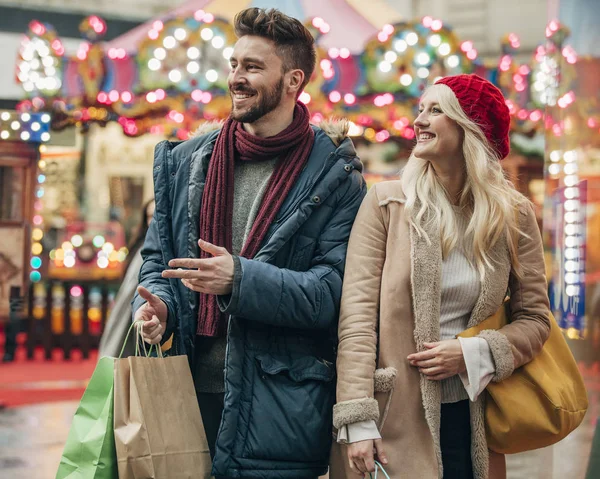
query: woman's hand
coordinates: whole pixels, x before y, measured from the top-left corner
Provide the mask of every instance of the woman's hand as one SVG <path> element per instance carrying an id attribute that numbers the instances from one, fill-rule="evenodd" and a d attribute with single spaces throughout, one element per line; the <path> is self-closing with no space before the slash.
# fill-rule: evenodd
<path id="1" fill-rule="evenodd" d="M 388 462 L 386 455 L 383 448 L 383 443 L 381 439 L 377 439 L 375 440 L 368 440 L 352 443 L 347 446 L 347 453 L 351 470 L 356 473 L 363 475 L 375 471 L 375 455 L 381 464 L 386 465 Z"/>
<path id="2" fill-rule="evenodd" d="M 431 380 L 442 380 L 466 371 L 466 367 L 462 350 L 459 339 L 452 339 L 433 343 L 423 343 L 426 350 L 409 355 L 407 358 L 410 364 L 418 368 L 421 373 Z"/>

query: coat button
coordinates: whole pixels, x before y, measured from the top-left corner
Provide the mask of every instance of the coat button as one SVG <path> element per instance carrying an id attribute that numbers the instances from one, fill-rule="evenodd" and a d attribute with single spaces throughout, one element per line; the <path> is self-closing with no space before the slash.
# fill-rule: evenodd
<path id="1" fill-rule="evenodd" d="M 346 165 L 344 165 L 344 169 L 347 173 L 348 172 L 352 171 L 352 166 L 348 164 Z"/>
<path id="2" fill-rule="evenodd" d="M 319 196 L 314 196 L 312 199 L 313 202 L 316 203 L 320 203 L 321 200 Z"/>

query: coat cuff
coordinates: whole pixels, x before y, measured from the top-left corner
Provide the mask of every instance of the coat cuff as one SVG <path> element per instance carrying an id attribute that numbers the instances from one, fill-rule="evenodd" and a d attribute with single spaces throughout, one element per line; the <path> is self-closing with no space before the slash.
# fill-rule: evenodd
<path id="1" fill-rule="evenodd" d="M 241 262 L 239 256 L 236 255 L 232 256 L 234 264 L 234 275 L 231 294 L 225 295 L 221 295 L 217 296 L 217 304 L 222 313 L 234 315 L 238 307 L 240 287 L 242 276 L 242 271 Z"/>
<path id="2" fill-rule="evenodd" d="M 333 407 L 333 423 L 335 428 L 338 429 L 345 425 L 363 421 L 374 420 L 376 423 L 379 419 L 379 409 L 378 402 L 373 398 L 364 398 L 340 402 Z"/>
<path id="3" fill-rule="evenodd" d="M 495 365 L 495 373 L 492 381 L 497 382 L 501 381 L 512 375 L 514 368 L 514 357 L 511 344 L 505 334 L 495 330 L 484 330 L 477 336 L 486 340 L 489 345 Z"/>
<path id="4" fill-rule="evenodd" d="M 397 372 L 396 368 L 390 367 L 386 368 L 376 369 L 374 376 L 374 392 L 389 392 L 393 390 L 395 385 L 396 380 Z"/>

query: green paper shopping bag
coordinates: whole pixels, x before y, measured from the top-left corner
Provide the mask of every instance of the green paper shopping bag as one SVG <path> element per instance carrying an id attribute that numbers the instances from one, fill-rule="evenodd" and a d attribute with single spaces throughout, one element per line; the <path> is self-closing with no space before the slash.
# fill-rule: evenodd
<path id="1" fill-rule="evenodd" d="M 84 393 L 75 414 L 63 452 L 57 474 L 55 479 L 118 479 L 116 452 L 114 436 L 113 415 L 114 380 L 114 358 L 103 357 L 99 361 Z"/>

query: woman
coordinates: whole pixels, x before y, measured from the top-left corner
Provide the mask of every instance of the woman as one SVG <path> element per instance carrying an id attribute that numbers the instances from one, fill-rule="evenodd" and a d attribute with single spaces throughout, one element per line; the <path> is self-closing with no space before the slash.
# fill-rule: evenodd
<path id="1" fill-rule="evenodd" d="M 147 231 L 155 209 L 155 201 L 151 198 L 142 208 L 138 232 L 131 243 L 128 256 L 124 266 L 125 274 L 104 329 L 99 346 L 99 357 L 108 356 L 117 357 L 120 353 L 132 320 L 131 302 L 138 284 L 138 277 L 142 262 L 141 251 Z M 134 355 L 135 345 L 134 334 L 131 334 L 123 353 L 123 357 Z"/>
<path id="2" fill-rule="evenodd" d="M 359 477 L 374 470 L 374 459 L 379 460 L 392 478 L 484 478 L 505 476 L 504 457 L 487 451 L 481 394 L 490 380 L 500 381 L 511 375 L 514 369 L 530 361 L 541 349 L 549 334 L 549 310 L 541 239 L 531 203 L 506 180 L 499 161 L 509 153 L 509 112 L 499 89 L 476 75 L 460 75 L 441 79 L 424 93 L 414 125 L 417 142 L 400 180 L 375 184 L 367 195 L 354 224 L 348 252 L 339 327 L 337 403 L 334 408 L 334 425 L 338 430 L 338 439 L 332 450 L 331 479 Z M 488 330 L 471 339 L 455 339 L 458 333 L 485 320 L 501 307 L 509 289 L 511 323 L 497 331 Z"/>

